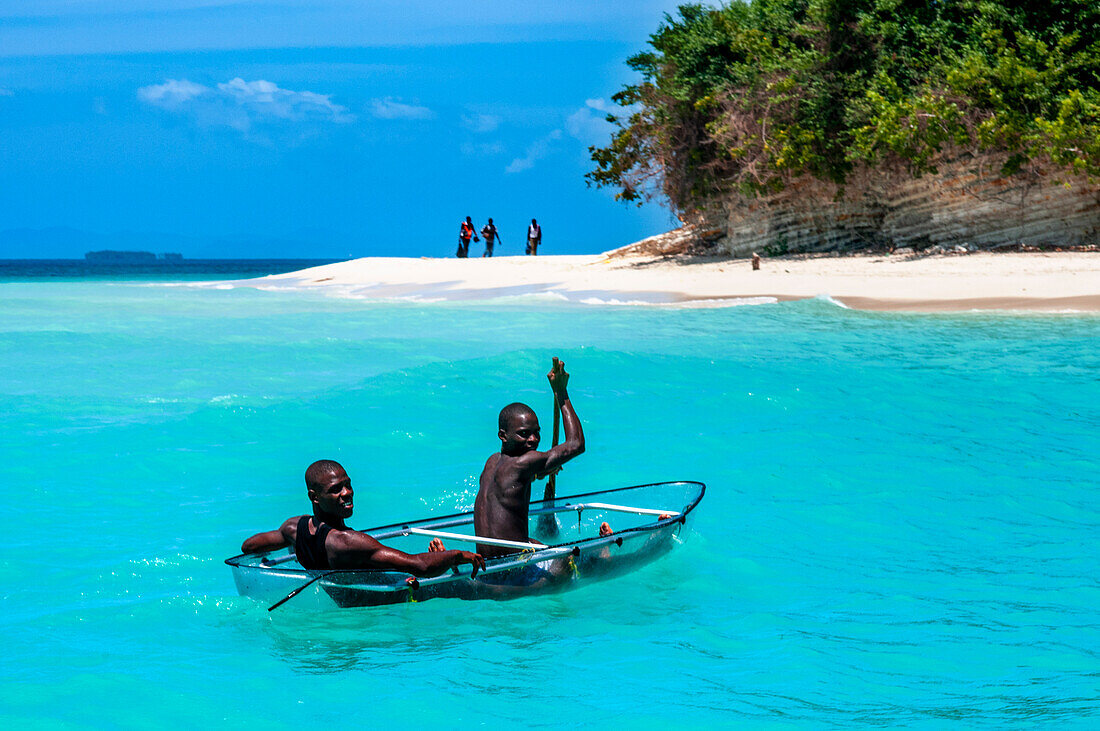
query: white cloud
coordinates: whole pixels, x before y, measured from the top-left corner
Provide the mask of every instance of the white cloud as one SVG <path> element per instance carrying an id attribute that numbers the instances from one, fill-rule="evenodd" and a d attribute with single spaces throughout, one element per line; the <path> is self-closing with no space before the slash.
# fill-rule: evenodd
<path id="1" fill-rule="evenodd" d="M 208 87 L 185 80 L 170 79 L 163 84 L 148 86 L 139 88 L 137 93 L 139 98 L 146 103 L 172 110 L 176 109 L 183 104 L 195 98 L 211 91 Z"/>
<path id="2" fill-rule="evenodd" d="M 532 168 L 537 161 L 547 156 L 552 151 L 552 143 L 562 137 L 562 131 L 556 129 L 551 132 L 528 147 L 524 157 L 514 159 L 505 169 L 505 173 L 518 173 Z"/>
<path id="3" fill-rule="evenodd" d="M 265 80 L 247 81 L 235 78 L 213 88 L 186 80 L 169 79 L 165 83 L 138 88 L 137 96 L 142 102 L 174 112 L 192 115 L 202 124 L 229 126 L 245 132 L 255 123 L 275 120 L 296 121 L 327 121 L 344 124 L 355 119 L 345 107 L 332 102 L 329 96 L 313 92 L 282 89 L 274 83 Z"/>
<path id="4" fill-rule="evenodd" d="M 258 114 L 293 120 L 309 118 L 328 118 L 335 122 L 350 121 L 346 108 L 331 102 L 329 96 L 307 91 L 294 91 L 279 88 L 276 84 L 262 80 L 247 82 L 240 78 L 236 78 L 228 82 L 218 84 L 218 91 L 243 107 L 249 108 Z"/>
<path id="5" fill-rule="evenodd" d="M 615 113 L 621 110 L 619 107 L 611 102 L 608 101 L 601 98 L 586 99 L 586 106 L 593 109 L 606 113 Z"/>
<path id="6" fill-rule="evenodd" d="M 463 115 L 461 119 L 463 126 L 476 133 L 486 133 L 494 131 L 498 128 L 501 121 L 501 117 L 494 115 L 477 113 L 479 114 Z"/>
<path id="7" fill-rule="evenodd" d="M 611 123 L 607 122 L 606 117 L 608 113 L 621 113 L 622 110 L 602 99 L 587 99 L 584 106 L 576 111 L 567 118 L 565 126 L 570 135 L 579 140 L 588 144 L 606 143 L 615 128 Z"/>
<path id="8" fill-rule="evenodd" d="M 504 153 L 504 147 L 502 143 L 498 142 L 493 142 L 489 143 L 481 143 L 475 144 L 465 143 L 461 145 L 460 149 L 463 155 L 470 157 L 486 157 L 498 155 Z"/>
<path id="9" fill-rule="evenodd" d="M 383 99 L 376 99 L 372 101 L 371 110 L 375 117 L 383 119 L 405 119 L 409 120 L 430 119 L 435 116 L 434 112 L 426 107 L 402 103 L 390 97 Z"/>

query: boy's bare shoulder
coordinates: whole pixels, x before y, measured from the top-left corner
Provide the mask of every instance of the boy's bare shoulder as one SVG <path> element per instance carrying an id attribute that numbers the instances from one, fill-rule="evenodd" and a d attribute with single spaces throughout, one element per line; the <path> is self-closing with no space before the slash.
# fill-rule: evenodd
<path id="1" fill-rule="evenodd" d="M 279 531 L 285 539 L 292 543 L 296 540 L 297 526 L 298 523 L 303 516 L 299 515 L 288 518 L 284 522 L 280 527 Z"/>
<path id="2" fill-rule="evenodd" d="M 512 471 L 516 476 L 525 479 L 530 479 L 540 469 L 541 465 L 545 463 L 546 452 L 532 451 L 516 456 L 507 457 L 508 462 L 497 469 L 504 469 Z"/>
<path id="3" fill-rule="evenodd" d="M 488 458 L 482 473 L 483 475 L 492 475 L 494 480 L 510 483 L 531 470 L 540 453 L 536 452 L 530 452 L 522 455 L 509 455 L 501 453 L 495 453 Z"/>
<path id="4" fill-rule="evenodd" d="M 333 547 L 338 550 L 375 549 L 382 547 L 380 543 L 367 533 L 350 529 L 346 530 L 337 530 L 333 529 L 329 535 Z"/>

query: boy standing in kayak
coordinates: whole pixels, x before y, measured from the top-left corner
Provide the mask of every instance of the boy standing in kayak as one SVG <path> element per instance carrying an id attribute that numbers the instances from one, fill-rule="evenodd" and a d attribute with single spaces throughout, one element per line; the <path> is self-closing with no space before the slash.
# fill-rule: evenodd
<path id="1" fill-rule="evenodd" d="M 565 463 L 584 452 L 585 442 L 583 431 L 567 392 L 568 375 L 561 360 L 555 357 L 547 377 L 561 410 L 565 441 L 545 452 L 538 451 L 540 440 L 540 426 L 535 412 L 525 404 L 513 403 L 501 410 L 498 419 L 498 437 L 502 444 L 500 453 L 491 455 L 487 461 L 480 476 L 480 486 L 475 502 L 475 535 L 522 542 L 538 542 L 528 536 L 528 524 L 531 484 L 534 479 L 553 473 Z M 478 550 L 481 555 L 492 557 L 514 553 L 513 549 L 478 544 Z"/>
<path id="2" fill-rule="evenodd" d="M 344 521 L 353 514 L 353 492 L 350 479 L 341 464 L 330 460 L 321 460 L 310 465 L 305 474 L 308 496 L 313 505 L 313 514 L 288 518 L 278 530 L 259 533 L 245 540 L 241 547 L 242 553 L 255 553 L 275 550 L 287 546 L 293 546 L 299 563 L 307 569 L 378 569 L 408 572 L 422 578 L 437 576 L 449 569 L 467 563 L 472 565 L 471 577 L 486 566 L 481 555 L 459 550 L 437 551 L 412 555 L 385 546 L 367 534 L 349 528 Z"/>

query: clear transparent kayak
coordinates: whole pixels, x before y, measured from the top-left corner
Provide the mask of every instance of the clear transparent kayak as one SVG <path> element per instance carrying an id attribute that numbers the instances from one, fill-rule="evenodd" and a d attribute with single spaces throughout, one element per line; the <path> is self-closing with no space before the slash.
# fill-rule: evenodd
<path id="1" fill-rule="evenodd" d="M 376 606 L 446 597 L 468 600 L 505 599 L 565 591 L 584 584 L 618 576 L 649 563 L 671 550 L 678 543 L 692 512 L 706 493 L 704 483 L 684 481 L 649 484 L 531 502 L 531 535 L 547 545 L 518 544 L 473 536 L 473 512 L 369 528 L 365 532 L 389 546 L 412 554 L 426 551 L 430 539 L 440 537 L 449 548 L 473 549 L 473 542 L 492 543 L 516 548 L 520 552 L 487 560 L 485 569 L 472 579 L 467 565 L 437 577 L 416 579 L 403 572 L 372 570 L 306 570 L 288 549 L 258 554 L 244 554 L 228 559 L 239 594 L 276 606 L 292 597 L 288 604 L 299 609 L 317 609 Z M 614 534 L 600 537 L 598 528 L 606 520 Z"/>

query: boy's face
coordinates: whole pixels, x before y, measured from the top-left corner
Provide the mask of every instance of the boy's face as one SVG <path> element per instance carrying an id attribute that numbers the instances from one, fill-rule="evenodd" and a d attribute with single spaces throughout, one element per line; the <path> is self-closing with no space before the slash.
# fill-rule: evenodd
<path id="1" fill-rule="evenodd" d="M 540 426 L 536 415 L 532 412 L 515 414 L 509 419 L 506 428 L 499 430 L 498 435 L 502 442 L 502 453 L 514 456 L 537 450 L 540 443 Z"/>
<path id="2" fill-rule="evenodd" d="M 352 515 L 353 507 L 353 491 L 350 479 L 344 470 L 340 468 L 328 473 L 318 482 L 317 486 L 309 490 L 309 496 L 314 505 L 325 513 L 345 519 Z"/>

